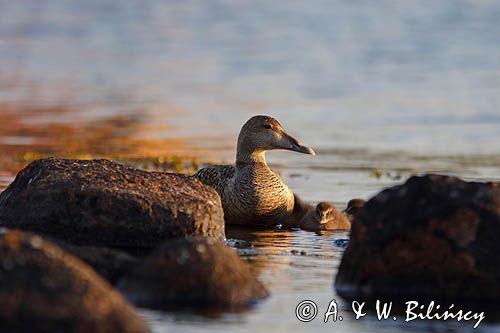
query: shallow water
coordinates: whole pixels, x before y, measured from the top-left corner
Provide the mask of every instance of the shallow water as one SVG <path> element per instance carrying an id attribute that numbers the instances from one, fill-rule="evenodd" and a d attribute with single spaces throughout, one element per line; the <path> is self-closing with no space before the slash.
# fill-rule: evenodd
<path id="1" fill-rule="evenodd" d="M 83 157 L 141 158 L 176 155 L 194 157 L 203 161 L 232 162 L 236 135 L 242 123 L 253 114 L 274 114 L 290 132 L 317 151 L 316 157 L 284 152 L 268 153 L 270 162 L 283 176 L 287 183 L 307 201 L 333 200 L 340 209 L 353 197 L 368 198 L 383 188 L 404 181 L 410 174 L 429 172 L 448 173 L 475 180 L 500 179 L 500 3 L 496 1 L 322 1 L 305 2 L 283 1 L 194 1 L 145 3 L 141 1 L 0 1 L 0 189 L 8 185 L 20 167 L 33 158 L 48 155 Z M 155 332 L 213 330 L 248 331 L 258 329 L 269 331 L 335 330 L 356 332 L 397 331 L 468 331 L 472 325 L 430 322 L 379 322 L 372 316 L 356 321 L 349 316 L 348 305 L 335 295 L 332 284 L 343 250 L 334 244 L 335 239 L 348 239 L 348 233 L 317 234 L 299 231 L 229 231 L 228 238 L 248 240 L 249 244 L 237 250 L 254 265 L 260 278 L 270 289 L 272 296 L 247 312 L 206 317 L 187 312 L 165 313 L 143 310 Z M 343 322 L 323 324 L 319 317 L 306 325 L 294 317 L 295 306 L 303 299 L 315 300 L 322 311 L 333 297 L 347 313 Z M 499 325 L 482 323 L 479 330 L 490 331 L 500 330 Z"/>

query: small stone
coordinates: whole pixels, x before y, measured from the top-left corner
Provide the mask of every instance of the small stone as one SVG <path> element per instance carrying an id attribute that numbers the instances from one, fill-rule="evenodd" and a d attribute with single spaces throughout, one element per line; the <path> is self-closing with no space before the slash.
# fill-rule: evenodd
<path id="1" fill-rule="evenodd" d="M 248 263 L 244 262 L 233 249 L 217 241 L 202 239 L 181 239 L 165 243 L 155 250 L 135 269 L 119 283 L 119 289 L 137 305 L 160 309 L 168 308 L 174 305 L 187 305 L 197 307 L 214 306 L 231 307 L 240 307 L 248 305 L 259 299 L 269 296 L 266 288 L 255 278 Z"/>

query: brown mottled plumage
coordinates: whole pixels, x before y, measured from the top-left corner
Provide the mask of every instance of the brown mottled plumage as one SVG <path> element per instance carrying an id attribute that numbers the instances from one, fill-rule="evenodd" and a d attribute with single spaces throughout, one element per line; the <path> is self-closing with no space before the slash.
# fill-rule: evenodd
<path id="1" fill-rule="evenodd" d="M 194 174 L 199 180 L 215 189 L 221 195 L 226 224 L 255 224 L 273 225 L 284 223 L 291 215 L 294 205 L 294 194 L 282 180 L 279 175 L 268 167 L 265 158 L 265 152 L 274 149 L 282 149 L 315 155 L 313 150 L 305 146 L 286 132 L 277 120 L 268 116 L 254 116 L 243 125 L 238 138 L 236 164 L 235 166 L 224 165 L 204 167 Z"/>
<path id="2" fill-rule="evenodd" d="M 299 224 L 300 228 L 304 230 L 312 231 L 333 230 L 348 230 L 351 228 L 351 224 L 349 220 L 345 214 L 336 210 L 334 204 L 329 202 L 319 202 L 315 208 L 310 208 L 307 212 L 302 218 Z"/>

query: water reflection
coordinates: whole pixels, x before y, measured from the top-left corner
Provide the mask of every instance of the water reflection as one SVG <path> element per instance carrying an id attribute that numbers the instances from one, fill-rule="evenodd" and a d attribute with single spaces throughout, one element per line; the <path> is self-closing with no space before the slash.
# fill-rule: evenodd
<path id="1" fill-rule="evenodd" d="M 406 323 L 405 314 L 394 306 L 392 314 L 398 317 L 396 321 L 391 317 L 386 320 L 379 320 L 373 304 L 365 305 L 366 315 L 356 321 L 350 302 L 339 297 L 333 290 L 332 282 L 341 259 L 343 249 L 336 246 L 339 240 L 348 239 L 348 232 L 330 232 L 320 235 L 311 232 L 271 230 L 255 230 L 237 227 L 231 227 L 226 229 L 230 245 L 236 247 L 239 253 L 254 266 L 254 271 L 272 292 L 271 297 L 252 308 L 246 313 L 220 313 L 216 320 L 188 312 L 164 313 L 146 310 L 141 311 L 145 317 L 157 323 L 157 332 L 166 332 L 170 324 L 186 332 L 194 332 L 202 328 L 215 331 L 222 330 L 237 330 L 243 332 L 286 330 L 292 332 L 302 332 L 306 326 L 308 330 L 354 332 L 470 332 L 474 322 L 414 320 Z M 482 332 L 500 332 L 500 328 L 496 325 L 498 306 L 490 308 L 483 304 L 475 308 L 468 304 L 462 304 L 460 308 L 486 311 L 486 320 L 481 323 L 475 331 Z M 295 316 L 295 306 L 305 299 L 314 301 L 318 307 L 317 317 L 311 322 L 301 324 Z M 324 315 L 332 298 L 337 301 L 342 321 L 323 323 Z"/>
<path id="2" fill-rule="evenodd" d="M 144 168 L 167 169 L 170 164 L 175 171 L 175 155 L 187 157 L 196 155 L 191 149 L 188 153 L 184 139 L 165 139 L 151 138 L 147 136 L 148 130 L 152 127 L 146 118 L 131 114 L 117 114 L 97 119 L 70 121 L 72 117 L 78 114 L 82 110 L 69 107 L 14 106 L 7 104 L 0 104 L 0 166 L 0 189 L 21 168 L 27 163 L 34 159 L 49 156 L 55 156 L 75 158 L 97 158 L 104 157 L 121 160 Z M 157 130 L 161 126 L 154 126 Z"/>

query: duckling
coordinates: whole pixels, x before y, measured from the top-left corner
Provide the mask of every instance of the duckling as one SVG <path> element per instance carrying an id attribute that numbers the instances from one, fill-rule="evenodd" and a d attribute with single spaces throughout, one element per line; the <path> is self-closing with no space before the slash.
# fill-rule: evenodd
<path id="1" fill-rule="evenodd" d="M 329 202 L 321 202 L 316 205 L 316 207 L 308 210 L 308 212 L 304 215 L 299 224 L 300 228 L 304 230 L 312 231 L 333 230 L 348 230 L 351 228 L 351 224 L 349 220 L 345 214 L 341 212 L 337 211 L 333 203 Z"/>
<path id="2" fill-rule="evenodd" d="M 366 201 L 362 199 L 356 198 L 355 199 L 351 199 L 348 203 L 346 208 L 344 212 L 350 221 L 353 222 L 360 209 L 366 204 Z"/>
<path id="3" fill-rule="evenodd" d="M 267 151 L 275 149 L 282 149 L 306 154 L 315 155 L 314 150 L 306 146 L 286 132 L 280 123 L 274 118 L 262 115 L 258 115 L 251 118 L 244 124 L 239 133 L 237 145 L 236 162 L 235 166 L 225 165 L 208 166 L 197 171 L 194 176 L 217 191 L 221 198 L 226 224 L 257 225 L 280 225 L 290 217 L 294 206 L 294 195 L 291 189 L 284 183 L 279 175 L 268 167 L 265 157 Z"/>

